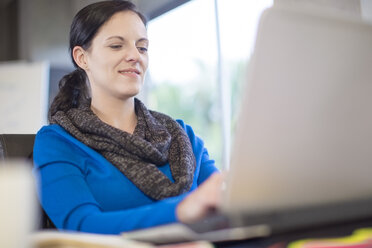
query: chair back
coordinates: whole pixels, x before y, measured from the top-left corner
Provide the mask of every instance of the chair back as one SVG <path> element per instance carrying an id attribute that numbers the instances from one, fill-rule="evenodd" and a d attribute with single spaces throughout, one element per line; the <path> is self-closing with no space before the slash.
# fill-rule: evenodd
<path id="1" fill-rule="evenodd" d="M 3 160 L 10 158 L 25 158 L 30 159 L 32 158 L 32 154 L 35 136 L 34 134 L 0 134 L 0 159 Z"/>

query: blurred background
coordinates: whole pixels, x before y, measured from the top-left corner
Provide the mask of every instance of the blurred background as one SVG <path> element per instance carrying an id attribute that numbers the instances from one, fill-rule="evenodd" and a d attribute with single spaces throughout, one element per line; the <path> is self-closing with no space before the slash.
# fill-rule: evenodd
<path id="1" fill-rule="evenodd" d="M 184 119 L 204 141 L 211 157 L 216 160 L 217 166 L 222 169 L 228 168 L 230 146 L 233 135 L 243 85 L 248 72 L 249 61 L 253 51 L 256 32 L 260 16 L 265 9 L 277 4 L 302 5 L 315 5 L 324 9 L 340 12 L 370 22 L 372 21 L 372 0 L 132 0 L 149 19 L 148 27 L 150 64 L 143 91 L 139 96 L 150 108 L 170 115 L 176 119 Z M 57 92 L 59 79 L 73 69 L 68 50 L 69 28 L 73 17 L 83 6 L 98 1 L 88 0 L 0 0 L 0 116 L 0 133 L 36 133 L 41 126 L 47 123 L 46 118 L 47 108 Z"/>

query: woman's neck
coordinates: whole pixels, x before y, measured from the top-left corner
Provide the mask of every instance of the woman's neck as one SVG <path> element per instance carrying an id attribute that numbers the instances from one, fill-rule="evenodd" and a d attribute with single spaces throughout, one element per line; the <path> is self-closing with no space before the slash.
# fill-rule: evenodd
<path id="1" fill-rule="evenodd" d="M 121 130 L 129 133 L 133 133 L 135 128 L 137 124 L 137 117 L 135 112 L 135 108 L 134 97 L 132 97 L 125 100 L 114 99 L 102 101 L 93 98 L 91 104 L 91 108 L 94 113 L 98 116 L 100 120 L 112 126 Z"/>

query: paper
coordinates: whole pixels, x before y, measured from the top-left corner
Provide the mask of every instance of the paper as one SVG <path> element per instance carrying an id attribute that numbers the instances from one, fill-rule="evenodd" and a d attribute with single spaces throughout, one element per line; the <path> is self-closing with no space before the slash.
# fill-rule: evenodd
<path id="1" fill-rule="evenodd" d="M 34 248 L 76 248 L 142 248 L 149 248 L 154 247 L 153 245 L 141 242 L 134 241 L 126 239 L 119 235 L 113 235 L 95 234 L 79 232 L 66 232 L 54 230 L 47 231 L 42 231 L 36 232 L 31 235 L 31 243 Z"/>
<path id="2" fill-rule="evenodd" d="M 44 123 L 46 125 L 47 117 L 49 82 L 49 63 L 40 63 L 12 62 L 10 63 L 0 63 L 0 116 L 3 116 L 0 120 L 0 133 L 36 133 Z"/>

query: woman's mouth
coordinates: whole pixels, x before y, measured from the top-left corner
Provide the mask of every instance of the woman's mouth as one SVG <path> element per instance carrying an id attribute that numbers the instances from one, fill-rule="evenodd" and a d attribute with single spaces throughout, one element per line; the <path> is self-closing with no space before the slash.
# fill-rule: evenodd
<path id="1" fill-rule="evenodd" d="M 121 70 L 118 72 L 122 75 L 130 78 L 138 79 L 138 78 L 141 74 L 139 70 L 132 68 L 128 68 L 130 69 Z"/>
<path id="2" fill-rule="evenodd" d="M 140 75 L 140 74 L 139 70 L 132 68 L 129 69 L 121 70 L 120 69 L 119 73 L 124 74 L 131 74 Z"/>

